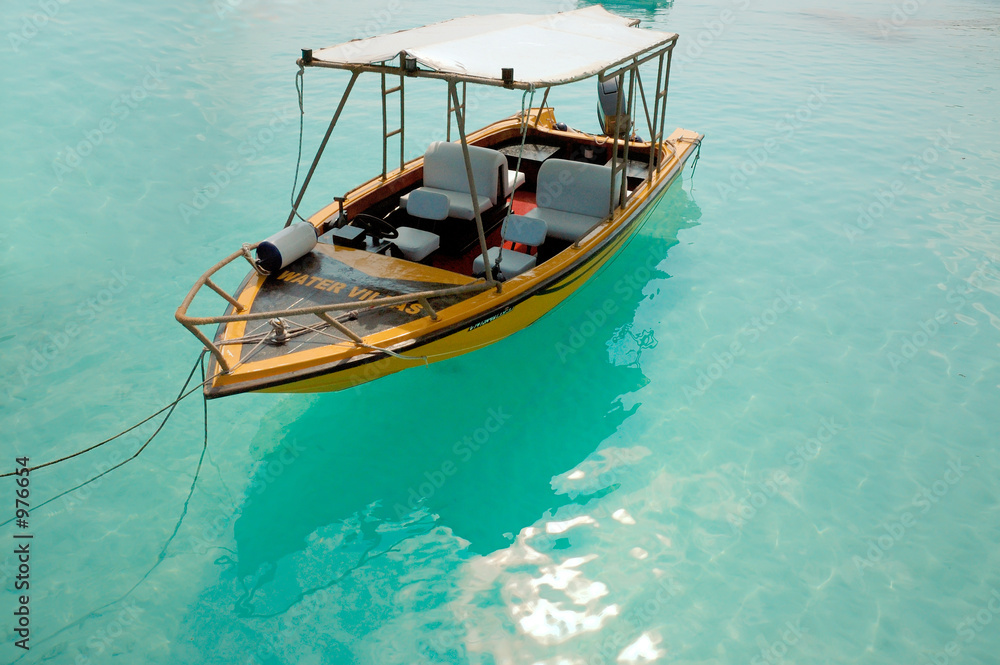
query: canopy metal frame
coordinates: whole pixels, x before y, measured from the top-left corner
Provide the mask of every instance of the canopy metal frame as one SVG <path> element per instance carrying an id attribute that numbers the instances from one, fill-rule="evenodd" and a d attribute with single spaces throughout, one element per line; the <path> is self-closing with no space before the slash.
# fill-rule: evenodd
<path id="1" fill-rule="evenodd" d="M 387 73 L 381 73 L 381 97 L 382 119 L 383 145 L 382 170 L 381 178 L 384 182 L 387 178 L 388 148 L 389 140 L 394 136 L 399 136 L 399 169 L 403 170 L 404 164 L 405 128 L 405 77 L 402 71 L 398 72 L 399 84 L 387 89 Z M 397 92 L 399 96 L 399 127 L 390 131 L 388 127 L 388 96 Z"/>
<path id="2" fill-rule="evenodd" d="M 357 79 L 362 73 L 374 73 L 380 75 L 383 141 L 382 180 L 388 179 L 388 141 L 394 136 L 399 135 L 399 171 L 405 167 L 405 78 L 410 77 L 444 80 L 448 85 L 446 139 L 451 142 L 452 115 L 463 125 L 466 115 L 467 85 L 471 83 L 511 89 L 534 90 L 544 87 L 545 91 L 540 108 L 544 108 L 552 87 L 580 81 L 595 76 L 590 74 L 555 83 L 520 82 L 513 79 L 487 78 L 422 69 L 403 52 L 391 61 L 373 64 L 333 63 L 312 59 L 312 50 L 303 50 L 303 57 L 296 61 L 300 68 L 315 67 L 344 70 L 351 73 L 351 78 L 286 220 L 286 228 L 296 218 L 297 210 Z M 651 138 L 649 179 L 658 171 L 662 149 L 666 102 L 672 52 L 678 37 L 673 36 L 639 53 L 613 63 L 596 76 L 602 81 L 628 76 L 627 101 L 618 93 L 612 155 L 612 185 L 617 174 L 624 172 L 619 192 L 618 205 L 624 204 L 627 190 L 627 173 L 635 91 L 638 87 Z M 659 59 L 651 120 L 639 70 L 640 66 L 654 59 Z M 388 95 L 399 93 L 400 125 L 396 130 L 388 130 Z M 470 191 L 476 191 L 464 128 L 459 131 L 469 179 Z M 486 243 L 481 216 L 475 201 L 476 223 L 484 253 Z M 615 191 L 609 191 L 609 216 L 615 210 Z M 399 86 L 387 87 L 387 76 L 399 76 Z M 618 143 L 624 143 L 624 155 L 618 160 Z M 486 281 L 493 282 L 491 271 L 487 271 Z M 460 98 L 456 90 L 460 83 L 462 89 Z"/>
<path id="3" fill-rule="evenodd" d="M 467 82 L 462 81 L 462 87 L 461 102 L 458 107 L 454 107 L 453 108 L 450 87 L 448 92 L 447 107 L 448 108 L 446 130 L 446 141 L 451 142 L 452 115 L 457 109 L 461 109 L 462 113 L 464 113 L 466 108 L 467 92 Z"/>

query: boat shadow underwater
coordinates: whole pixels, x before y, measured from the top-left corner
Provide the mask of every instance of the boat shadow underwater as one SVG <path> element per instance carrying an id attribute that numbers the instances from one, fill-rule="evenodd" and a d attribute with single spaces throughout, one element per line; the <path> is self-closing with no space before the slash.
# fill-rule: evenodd
<path id="1" fill-rule="evenodd" d="M 263 584 L 282 559 L 306 548 L 311 534 L 338 522 L 363 520 L 362 538 L 380 539 L 378 530 L 420 520 L 424 531 L 441 526 L 467 542 L 470 553 L 486 554 L 508 546 L 511 535 L 571 501 L 586 502 L 596 494 L 569 498 L 552 490 L 552 477 L 576 467 L 640 407 L 624 408 L 620 398 L 648 384 L 639 356 L 657 343 L 653 331 L 631 330 L 634 314 L 643 301 L 656 296 L 659 306 L 670 307 L 681 295 L 662 288 L 650 296 L 649 280 L 670 278 L 662 269 L 669 248 L 677 243 L 677 231 L 696 225 L 701 211 L 681 187 L 673 187 L 656 208 L 651 220 L 603 273 L 538 324 L 473 355 L 433 365 L 344 392 L 318 397 L 297 419 L 278 430 L 262 427 L 250 448 L 264 451 L 235 524 L 235 572 Z M 273 419 L 264 413 L 262 423 L 286 421 L 288 416 L 275 413 Z M 598 495 L 615 490 L 611 487 L 597 490 Z"/>

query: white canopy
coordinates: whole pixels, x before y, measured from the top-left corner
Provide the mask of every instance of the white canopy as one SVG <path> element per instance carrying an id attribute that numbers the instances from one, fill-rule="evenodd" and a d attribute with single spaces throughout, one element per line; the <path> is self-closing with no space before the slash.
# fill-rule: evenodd
<path id="1" fill-rule="evenodd" d="M 616 16 L 599 5 L 550 15 L 508 14 L 463 17 L 426 26 L 349 42 L 316 51 L 313 55 L 315 63 L 350 69 L 352 65 L 372 65 L 392 60 L 401 55 L 413 57 L 421 65 L 437 72 L 465 77 L 501 81 L 501 68 L 512 68 L 519 88 L 528 83 L 540 87 L 570 82 L 592 76 L 631 57 L 672 41 L 677 34 L 637 28 L 638 20 Z"/>

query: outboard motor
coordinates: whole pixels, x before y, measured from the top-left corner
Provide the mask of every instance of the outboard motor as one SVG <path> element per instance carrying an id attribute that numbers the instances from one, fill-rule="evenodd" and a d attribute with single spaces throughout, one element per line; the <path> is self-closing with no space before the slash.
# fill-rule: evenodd
<path id="1" fill-rule="evenodd" d="M 257 256 L 257 264 L 261 269 L 270 273 L 275 273 L 311 251 L 317 243 L 317 236 L 316 229 L 312 224 L 302 222 L 291 225 L 274 234 L 259 244 L 256 250 Z"/>
<path id="2" fill-rule="evenodd" d="M 617 119 L 616 115 L 618 98 L 622 76 L 604 81 L 598 80 L 598 115 L 602 130 L 606 136 L 614 136 Z M 626 125 L 618 134 L 628 131 L 628 121 L 626 117 L 625 121 Z M 626 110 L 623 102 L 623 115 Z"/>

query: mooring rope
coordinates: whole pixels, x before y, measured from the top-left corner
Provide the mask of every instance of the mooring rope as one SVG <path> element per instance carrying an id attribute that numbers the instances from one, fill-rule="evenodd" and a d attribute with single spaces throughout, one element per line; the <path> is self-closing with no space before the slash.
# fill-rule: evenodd
<path id="1" fill-rule="evenodd" d="M 117 434 L 98 443 L 64 457 L 28 468 L 28 472 L 30 472 L 57 464 L 79 456 L 96 449 L 108 443 L 117 439 L 148 422 L 165 411 L 170 411 L 153 434 L 136 454 L 137 455 L 148 445 L 164 426 L 178 403 L 199 389 L 212 379 L 207 379 L 190 390 L 186 391 L 207 350 L 203 350 L 191 370 L 176 399 L 149 416 Z M 0 478 L 18 475 L 14 472 L 0 474 Z M 134 458 L 135 456 L 104 472 L 107 473 Z"/>
<path id="2" fill-rule="evenodd" d="M 106 440 L 82 450 L 66 456 L 62 458 L 29 468 L 29 472 L 38 469 L 54 465 L 82 455 L 120 437 L 161 413 L 167 410 L 167 414 L 147 440 L 143 444 L 132 456 L 77 485 L 58 494 L 35 506 L 36 510 L 101 478 L 138 457 L 161 431 L 168 421 L 177 405 L 188 396 L 199 389 L 214 378 L 207 379 L 190 390 L 187 389 L 195 373 L 202 364 L 206 351 L 203 349 L 174 401 L 159 411 L 133 426 Z M 14 517 L 0 524 L 0 528 L 12 522 Z M 2 477 L 16 475 L 13 473 L 5 473 Z"/>
<path id="3" fill-rule="evenodd" d="M 703 138 L 696 138 L 680 137 L 676 140 L 679 142 L 682 141 L 694 144 L 696 148 L 696 153 L 692 161 L 691 174 L 691 180 L 693 181 L 697 164 L 700 158 L 700 154 Z"/>
<path id="4" fill-rule="evenodd" d="M 300 171 L 303 141 L 304 127 L 304 66 L 300 65 L 298 71 L 295 76 L 295 84 L 300 114 L 300 122 L 298 142 L 298 149 L 295 173 L 293 181 L 293 186 L 290 195 L 291 208 L 296 217 L 302 221 L 308 223 L 308 220 L 304 219 L 298 211 L 295 202 L 295 197 L 298 179 Z"/>
<path id="5" fill-rule="evenodd" d="M 67 624 L 52 634 L 40 639 L 44 643 L 58 636 L 71 628 L 80 624 L 96 615 L 100 612 L 124 600 L 140 586 L 166 558 L 167 550 L 177 535 L 184 519 L 187 515 L 191 499 L 201 471 L 208 449 L 208 418 L 207 397 L 203 396 L 203 438 L 201 451 L 191 484 L 180 515 L 171 534 L 162 547 L 155 561 L 142 577 L 128 590 L 113 600 L 84 614 L 74 621 Z M 204 351 L 199 357 L 198 362 L 194 368 L 201 367 L 202 386 L 209 381 L 205 376 Z M 188 383 L 193 374 L 188 377 Z"/>
<path id="6" fill-rule="evenodd" d="M 409 356 L 397 353 L 387 348 L 356 342 L 345 337 L 338 336 L 321 329 L 313 327 L 303 323 L 300 323 L 303 329 L 307 329 L 317 334 L 324 335 L 342 342 L 354 344 L 363 348 L 384 353 L 392 357 L 403 360 L 413 360 L 422 361 L 426 364 L 429 364 L 427 356 Z"/>

